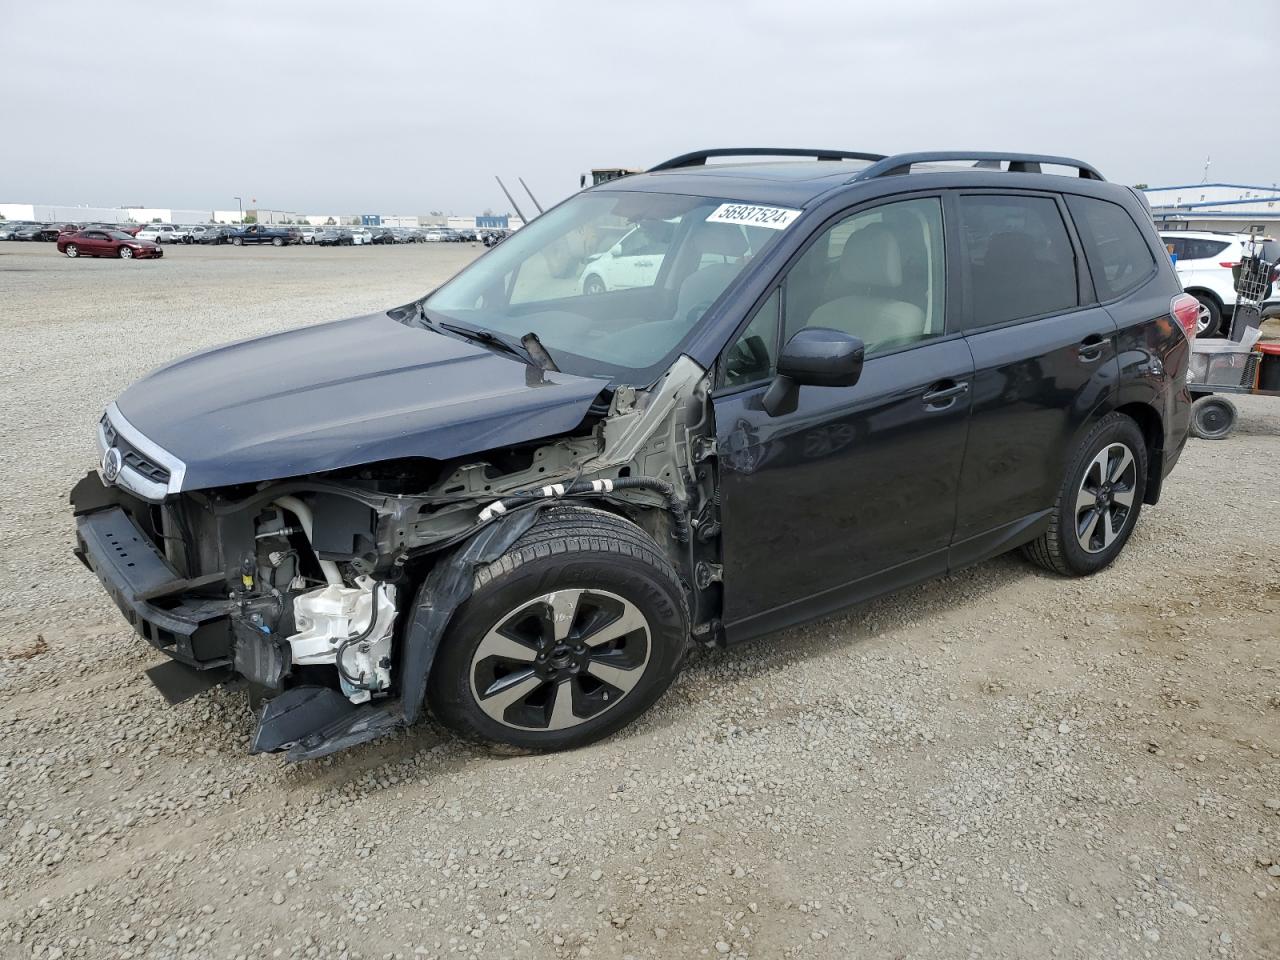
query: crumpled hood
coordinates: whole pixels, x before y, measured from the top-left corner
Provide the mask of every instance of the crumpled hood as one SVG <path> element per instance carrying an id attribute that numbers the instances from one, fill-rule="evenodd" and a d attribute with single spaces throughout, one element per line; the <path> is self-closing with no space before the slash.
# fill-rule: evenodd
<path id="1" fill-rule="evenodd" d="M 538 371 L 485 347 L 401 323 L 383 312 L 242 341 L 188 356 L 153 372 L 129 387 L 117 400 L 118 409 L 135 429 L 185 463 L 184 490 L 283 478 L 403 457 L 446 459 L 567 432 L 579 425 L 607 380 Z"/>

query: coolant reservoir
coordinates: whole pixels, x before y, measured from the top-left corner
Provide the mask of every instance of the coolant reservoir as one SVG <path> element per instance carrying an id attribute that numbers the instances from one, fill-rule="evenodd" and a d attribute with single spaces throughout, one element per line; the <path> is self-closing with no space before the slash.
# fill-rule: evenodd
<path id="1" fill-rule="evenodd" d="M 359 578 L 355 587 L 329 585 L 297 596 L 294 601 L 294 619 L 297 632 L 289 637 L 293 663 L 311 665 L 335 664 L 339 648 L 350 638 L 363 634 L 369 626 L 371 615 L 377 616 L 375 626 L 364 641 L 347 647 L 342 661 L 346 674 L 362 681 L 362 685 L 382 690 L 389 688 L 391 639 L 396 614 L 393 585 L 377 583 L 368 578 Z M 339 676 L 343 691 L 353 703 L 370 700 L 371 692 L 349 682 L 340 672 Z"/>

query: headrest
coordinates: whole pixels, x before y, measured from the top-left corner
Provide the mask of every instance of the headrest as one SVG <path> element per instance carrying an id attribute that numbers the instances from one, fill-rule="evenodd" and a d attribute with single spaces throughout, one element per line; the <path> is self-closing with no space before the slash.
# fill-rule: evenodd
<path id="1" fill-rule="evenodd" d="M 901 247 L 892 230 L 883 224 L 871 224 L 855 232 L 848 237 L 842 253 L 839 269 L 842 277 L 849 283 L 878 287 L 901 287 L 903 276 Z"/>
<path id="2" fill-rule="evenodd" d="M 743 256 L 749 249 L 742 229 L 736 225 L 721 223 L 704 223 L 694 235 L 694 243 L 700 253 L 733 257 Z"/>

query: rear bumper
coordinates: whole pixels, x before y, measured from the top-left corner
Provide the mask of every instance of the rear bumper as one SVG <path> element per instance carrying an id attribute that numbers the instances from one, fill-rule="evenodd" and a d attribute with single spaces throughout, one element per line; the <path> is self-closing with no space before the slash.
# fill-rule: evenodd
<path id="1" fill-rule="evenodd" d="M 233 656 L 230 605 L 227 599 L 182 595 L 189 583 L 178 575 L 123 508 L 117 506 L 76 517 L 77 557 L 96 574 L 105 589 L 135 631 L 159 651 L 200 671 L 230 667 Z"/>

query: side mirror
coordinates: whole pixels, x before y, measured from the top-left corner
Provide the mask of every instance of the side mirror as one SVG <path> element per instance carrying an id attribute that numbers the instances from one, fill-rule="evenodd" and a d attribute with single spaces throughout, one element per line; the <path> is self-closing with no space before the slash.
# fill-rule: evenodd
<path id="1" fill-rule="evenodd" d="M 864 343 L 858 338 L 834 329 L 814 327 L 800 330 L 785 345 L 778 360 L 777 375 L 762 399 L 763 408 L 771 417 L 793 412 L 796 408 L 800 386 L 846 387 L 855 385 L 861 377 L 865 353 Z"/>

